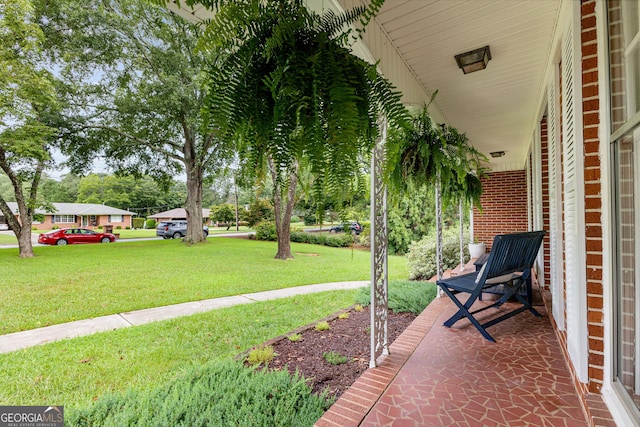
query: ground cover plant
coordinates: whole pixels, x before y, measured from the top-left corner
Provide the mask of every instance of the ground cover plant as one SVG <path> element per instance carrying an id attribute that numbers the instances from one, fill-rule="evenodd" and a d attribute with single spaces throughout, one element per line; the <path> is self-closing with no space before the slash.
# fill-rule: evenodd
<path id="1" fill-rule="evenodd" d="M 138 390 L 160 387 L 194 367 L 205 365 L 210 362 L 229 360 L 246 350 L 277 336 L 285 334 L 303 325 L 309 324 L 352 304 L 356 290 L 319 293 L 216 310 L 191 316 L 67 340 L 0 355 L 0 402 L 17 405 L 39 405 L 43 403 L 65 405 L 65 412 L 71 412 L 76 408 L 89 407 L 95 399 L 105 394 L 133 389 Z"/>
<path id="2" fill-rule="evenodd" d="M 233 238 L 216 238 L 203 245 L 188 246 L 177 240 L 158 240 L 120 243 L 105 245 L 74 245 L 63 247 L 34 247 L 36 257 L 32 259 L 17 258 L 17 249 L 0 249 L 0 277 L 10 278 L 0 282 L 0 317 L 3 321 L 0 328 L 2 334 L 76 320 L 140 309 L 184 302 L 326 282 L 353 280 L 368 280 L 370 273 L 370 253 L 365 251 L 298 244 L 291 244 L 296 259 L 285 261 L 273 259 L 276 243 Z M 389 257 L 389 274 L 391 278 L 406 278 L 408 273 L 404 257 Z"/>
<path id="3" fill-rule="evenodd" d="M 312 394 L 312 390 L 303 378 L 298 375 L 291 375 L 287 372 L 249 369 L 234 361 L 224 361 L 189 370 L 186 374 L 162 386 L 153 389 L 106 396 L 87 409 L 71 413 L 64 424 L 71 426 L 169 426 L 311 426 L 330 406 L 331 401 L 322 396 Z"/>

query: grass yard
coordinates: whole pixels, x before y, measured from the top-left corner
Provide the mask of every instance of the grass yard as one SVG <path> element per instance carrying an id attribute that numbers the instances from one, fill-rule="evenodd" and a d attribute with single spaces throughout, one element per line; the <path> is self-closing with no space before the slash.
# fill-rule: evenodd
<path id="1" fill-rule="evenodd" d="M 0 291 L 3 297 L 0 301 L 1 334 L 116 313 L 183 302 L 318 283 L 352 280 L 368 280 L 370 273 L 370 253 L 365 251 L 292 243 L 292 250 L 297 258 L 287 261 L 275 260 L 276 243 L 233 238 L 216 238 L 203 245 L 187 246 L 178 240 L 161 240 L 126 242 L 104 245 L 73 245 L 61 247 L 34 247 L 36 257 L 29 259 L 19 259 L 17 249 L 0 249 Z M 389 257 L 389 279 L 407 279 L 408 273 L 405 257 Z"/>
<path id="2" fill-rule="evenodd" d="M 109 392 L 123 391 L 129 388 L 140 389 L 152 388 L 181 374 L 190 367 L 204 364 L 210 361 L 228 359 L 269 339 L 288 332 L 297 327 L 311 323 L 354 303 L 357 290 L 320 293 L 232 307 L 186 317 L 67 340 L 0 355 L 0 403 L 15 405 L 65 405 L 65 411 L 89 405 L 96 397 Z"/>

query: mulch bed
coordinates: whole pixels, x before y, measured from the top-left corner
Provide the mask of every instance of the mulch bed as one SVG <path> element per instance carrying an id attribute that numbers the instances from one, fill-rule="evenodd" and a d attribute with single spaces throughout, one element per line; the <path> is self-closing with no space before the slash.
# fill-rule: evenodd
<path id="1" fill-rule="evenodd" d="M 348 319 L 341 319 L 334 315 L 332 320 L 329 320 L 330 330 L 318 331 L 314 329 L 315 324 L 288 334 L 299 333 L 303 337 L 298 341 L 291 341 L 284 336 L 265 344 L 273 346 L 276 356 L 269 365 L 269 369 L 287 369 L 293 374 L 296 370 L 309 380 L 315 393 L 320 393 L 327 389 L 330 396 L 337 398 L 368 368 L 370 357 L 370 309 L 366 307 L 361 311 L 350 310 Z M 389 310 L 388 321 L 389 344 L 393 342 L 417 316 L 410 313 L 395 313 Z M 346 363 L 335 365 L 330 364 L 323 357 L 323 353 L 333 351 L 349 358 Z"/>

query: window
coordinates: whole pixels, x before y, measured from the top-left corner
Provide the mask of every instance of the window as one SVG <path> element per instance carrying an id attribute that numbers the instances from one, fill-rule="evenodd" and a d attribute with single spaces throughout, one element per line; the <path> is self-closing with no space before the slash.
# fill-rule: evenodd
<path id="1" fill-rule="evenodd" d="M 614 387 L 629 405 L 637 409 L 635 416 L 640 420 L 640 229 L 640 175 L 637 169 L 640 164 L 640 1 L 610 0 L 608 5 L 609 59 L 611 110 L 610 115 L 612 135 L 610 139 L 614 164 L 615 264 L 614 297 Z"/>
<path id="2" fill-rule="evenodd" d="M 109 217 L 109 221 L 112 222 L 123 222 L 123 216 L 121 215 L 110 215 Z"/>
<path id="3" fill-rule="evenodd" d="M 74 223 L 76 222 L 75 215 L 54 215 L 53 218 L 53 223 Z"/>

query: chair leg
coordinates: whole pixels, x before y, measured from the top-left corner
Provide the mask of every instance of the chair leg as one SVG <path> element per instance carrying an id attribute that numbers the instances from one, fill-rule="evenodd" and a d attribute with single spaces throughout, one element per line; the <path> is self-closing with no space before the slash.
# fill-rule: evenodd
<path id="1" fill-rule="evenodd" d="M 496 341 L 477 320 L 473 316 L 468 310 L 478 297 L 478 294 L 472 293 L 466 302 L 463 305 L 446 286 L 441 286 L 441 288 L 454 303 L 458 307 L 459 311 L 444 322 L 444 326 L 451 328 L 450 327 L 463 317 L 466 317 L 486 339 L 492 342 Z"/>

